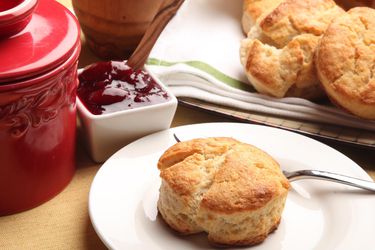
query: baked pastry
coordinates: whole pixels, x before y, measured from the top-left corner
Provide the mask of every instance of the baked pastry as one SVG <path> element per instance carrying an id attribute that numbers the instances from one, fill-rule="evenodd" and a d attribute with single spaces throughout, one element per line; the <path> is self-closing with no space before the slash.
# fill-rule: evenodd
<path id="1" fill-rule="evenodd" d="M 316 63 L 318 75 L 325 90 L 332 102 L 352 113 L 360 117 L 367 119 L 375 120 L 375 10 L 367 7 L 357 7 L 350 10 L 345 14 L 335 19 L 329 26 L 319 44 L 316 54 Z"/>
<path id="2" fill-rule="evenodd" d="M 158 203 L 158 209 L 164 220 L 171 228 L 183 234 L 192 234 L 200 232 L 207 232 L 209 241 L 219 245 L 250 245 L 262 242 L 268 234 L 278 227 L 290 184 L 281 171 L 277 162 L 263 151 L 253 146 L 238 141 L 233 138 L 216 138 L 196 139 L 175 144 L 164 153 L 159 160 L 158 164 L 162 181 Z"/>
<path id="3" fill-rule="evenodd" d="M 242 27 L 245 34 L 246 34 L 250 31 L 251 27 L 255 25 L 256 21 L 261 15 L 271 11 L 273 9 L 283 1 L 281 0 L 243 0 L 243 5 L 242 26 Z"/>
<path id="4" fill-rule="evenodd" d="M 349 9 L 355 7 L 363 6 L 375 8 L 375 0 L 336 0 L 336 3 L 341 6 L 345 9 Z"/>
<path id="5" fill-rule="evenodd" d="M 317 99 L 324 96 L 324 91 L 320 88 L 318 79 L 316 73 L 313 56 L 320 37 L 323 33 L 332 19 L 344 13 L 342 9 L 336 5 L 333 0 L 285 0 L 269 13 L 261 16 L 257 21 L 256 25 L 251 28 L 247 38 L 242 41 L 240 53 L 241 61 L 250 82 L 258 92 L 279 98 L 287 96 L 294 96 L 309 99 Z"/>

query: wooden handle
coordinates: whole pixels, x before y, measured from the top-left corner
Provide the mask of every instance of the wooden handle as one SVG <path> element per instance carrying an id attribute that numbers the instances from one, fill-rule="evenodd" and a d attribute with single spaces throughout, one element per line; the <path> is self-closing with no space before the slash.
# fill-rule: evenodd
<path id="1" fill-rule="evenodd" d="M 153 47 L 161 33 L 165 27 L 171 19 L 176 13 L 182 4 L 183 4 L 184 0 L 164 0 L 167 2 L 163 4 L 165 7 L 159 10 L 159 11 L 154 18 L 141 40 L 136 49 L 130 57 L 127 62 L 129 66 L 136 70 L 143 67 Z"/>

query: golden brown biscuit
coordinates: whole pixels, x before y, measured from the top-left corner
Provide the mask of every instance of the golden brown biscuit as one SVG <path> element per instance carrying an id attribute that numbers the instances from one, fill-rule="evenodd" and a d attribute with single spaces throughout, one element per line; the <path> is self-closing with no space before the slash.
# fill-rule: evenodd
<path id="1" fill-rule="evenodd" d="M 337 6 L 333 0 L 286 0 L 266 16 L 262 17 L 259 21 L 258 27 L 264 35 L 271 39 L 279 49 L 286 46 L 295 36 L 308 33 L 318 36 L 322 35 L 325 31 L 332 19 L 344 13 L 344 12 L 341 8 Z"/>
<path id="2" fill-rule="evenodd" d="M 347 10 L 351 8 L 356 7 L 362 6 L 375 8 L 375 0 L 336 0 L 336 3 L 341 6 L 345 9 Z"/>
<path id="3" fill-rule="evenodd" d="M 261 15 L 271 11 L 273 9 L 283 1 L 284 0 L 243 0 L 243 5 L 242 26 L 242 27 L 245 34 L 246 34 L 250 31 L 251 27 L 255 25 L 256 21 Z"/>
<path id="4" fill-rule="evenodd" d="M 322 84 L 327 94 L 334 103 L 352 113 L 360 117 L 375 120 L 375 10 L 367 7 L 357 7 L 350 10 L 345 14 L 337 18 L 331 23 L 320 42 L 316 54 L 316 62 L 318 74 Z"/>
<path id="5" fill-rule="evenodd" d="M 258 92 L 279 98 L 287 96 L 294 96 L 309 99 L 316 99 L 321 98 L 324 94 L 323 90 L 320 88 L 313 59 L 315 50 L 319 39 L 332 19 L 345 12 L 332 1 L 334 0 L 285 0 L 269 13 L 260 17 L 257 21 L 257 23 L 250 31 L 247 39 L 242 40 L 240 54 L 241 62 L 245 69 L 246 74 L 251 84 L 256 88 Z"/>
<path id="6" fill-rule="evenodd" d="M 158 210 L 167 224 L 180 233 L 187 234 L 206 232 L 211 243 L 223 245 L 250 245 L 262 242 L 270 232 L 276 229 L 279 224 L 290 184 L 281 171 L 279 166 L 275 160 L 263 151 L 255 147 L 230 138 L 208 138 L 206 139 L 196 139 L 175 144 L 162 155 L 158 163 L 162 180 L 158 205 Z"/>
<path id="7" fill-rule="evenodd" d="M 245 68 L 246 74 L 249 80 L 258 92 L 280 98 L 287 96 L 293 96 L 302 97 L 308 99 L 316 99 L 323 96 L 323 92 L 318 84 L 318 80 L 315 71 L 315 67 L 313 61 L 313 57 L 314 51 L 318 43 L 319 37 L 309 34 L 304 34 L 294 38 L 288 45 L 281 49 L 265 44 L 256 39 L 246 39 L 242 41 L 241 50 L 241 61 Z"/>

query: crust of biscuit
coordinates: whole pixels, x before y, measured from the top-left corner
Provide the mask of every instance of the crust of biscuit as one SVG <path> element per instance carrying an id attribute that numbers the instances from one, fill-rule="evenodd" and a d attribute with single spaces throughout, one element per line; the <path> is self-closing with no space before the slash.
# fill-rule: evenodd
<path id="1" fill-rule="evenodd" d="M 242 25 L 244 33 L 246 34 L 250 31 L 251 27 L 255 25 L 256 21 L 260 16 L 265 14 L 269 12 L 277 6 L 283 1 L 281 0 L 244 0 L 243 3 L 243 8 Z"/>
<path id="2" fill-rule="evenodd" d="M 207 157 L 211 157 L 222 154 L 227 151 L 229 147 L 238 142 L 235 139 L 227 137 L 215 137 L 208 141 L 203 139 L 191 140 L 180 144 L 176 144 L 172 147 L 167 150 L 160 158 L 158 162 L 158 166 L 159 170 L 165 169 L 177 163 L 182 161 L 186 158 L 196 153 L 203 154 Z"/>
<path id="3" fill-rule="evenodd" d="M 278 188 L 289 188 L 289 183 L 280 172 L 280 167 L 276 161 L 266 153 L 248 144 L 242 143 L 232 138 L 220 137 L 205 139 L 197 139 L 176 144 L 165 152 L 159 160 L 158 168 L 162 170 L 160 174 L 161 178 L 179 195 L 191 195 L 195 190 L 196 186 L 202 183 L 202 178 L 205 178 L 207 173 L 215 170 L 212 165 L 221 164 L 220 168 L 216 168 L 214 183 L 205 194 L 201 206 L 217 212 L 228 213 L 238 212 L 257 209 L 263 206 L 275 195 Z M 268 178 L 279 180 L 282 186 L 275 186 L 268 183 Z M 236 186 L 248 185 L 245 191 L 240 190 L 236 194 Z M 170 164 L 172 157 L 177 159 L 172 166 Z M 241 196 L 241 202 L 233 195 Z M 202 166 L 205 168 L 202 174 Z M 184 153 L 182 158 L 180 152 Z M 209 161 L 213 159 L 218 162 Z M 225 158 L 221 158 L 224 154 Z"/>
<path id="4" fill-rule="evenodd" d="M 259 244 L 265 240 L 269 234 L 275 231 L 278 227 L 280 223 L 280 220 L 278 220 L 270 229 L 270 230 L 265 233 L 259 235 L 255 237 L 253 237 L 241 240 L 235 240 L 229 241 L 227 240 L 226 244 L 221 244 L 215 243 L 219 241 L 211 236 L 210 238 L 209 236 L 208 238 L 211 244 L 220 247 L 225 247 L 233 245 L 239 246 L 254 245 Z"/>
<path id="5" fill-rule="evenodd" d="M 261 93 L 280 98 L 286 96 L 293 96 L 302 97 L 308 99 L 317 99 L 323 97 L 324 93 L 320 87 L 313 61 L 313 57 L 314 51 L 318 43 L 319 37 L 309 34 L 303 34 L 293 39 L 287 46 L 282 49 L 277 49 L 276 47 L 265 44 L 256 39 L 246 39 L 242 41 L 241 52 L 241 60 L 245 67 L 246 74 L 249 80 L 256 90 Z"/>
<path id="6" fill-rule="evenodd" d="M 375 1 L 371 0 L 336 0 L 336 3 L 341 6 L 346 10 L 348 10 L 352 8 L 361 6 L 366 7 L 370 7 L 375 8 Z"/>
<path id="7" fill-rule="evenodd" d="M 320 37 L 324 32 L 331 20 L 344 12 L 341 8 L 337 6 L 333 0 L 285 0 L 270 12 L 258 18 L 256 25 L 250 29 L 247 39 L 243 40 L 240 51 L 241 62 L 245 69 L 245 71 L 250 83 L 258 92 L 279 98 L 288 96 L 299 97 L 312 100 L 320 99 L 325 96 L 324 90 L 320 87 L 314 63 L 314 54 Z"/>
<path id="8" fill-rule="evenodd" d="M 256 210 L 264 206 L 274 197 L 279 194 L 279 190 L 286 190 L 283 188 L 288 187 L 288 182 L 280 175 L 278 163 L 268 155 L 262 151 L 249 147 L 246 144 L 242 147 L 236 147 L 236 151 L 228 152 L 220 169 L 216 172 L 214 180 L 210 188 L 205 194 L 201 202 L 201 207 L 212 212 L 224 214 L 231 214 L 237 212 L 249 211 Z M 279 180 L 279 182 L 271 182 L 270 179 Z M 253 152 L 247 154 L 246 150 L 252 150 Z"/>
<path id="9" fill-rule="evenodd" d="M 271 39 L 281 48 L 287 45 L 295 36 L 306 33 L 318 36 L 322 35 L 333 18 L 345 12 L 341 8 L 337 6 L 333 0 L 285 0 L 266 16 L 259 21 L 259 27 L 265 35 Z"/>
<path id="10" fill-rule="evenodd" d="M 348 13 L 334 20 L 328 28 L 320 42 L 316 54 L 316 62 L 318 75 L 321 81 L 322 85 L 332 102 L 353 114 L 366 119 L 375 120 L 375 10 L 367 7 L 358 7 L 348 11 Z"/>
<path id="11" fill-rule="evenodd" d="M 214 138 L 198 139 L 177 143 L 165 152 L 160 158 L 158 165 L 162 182 L 158 204 L 159 212 L 170 227 L 183 234 L 190 234 L 204 231 L 208 233 L 208 239 L 216 244 L 233 245 L 243 245 L 256 244 L 264 240 L 268 234 L 278 225 L 290 184 L 282 173 L 277 162 L 266 153 L 255 147 L 230 138 Z"/>

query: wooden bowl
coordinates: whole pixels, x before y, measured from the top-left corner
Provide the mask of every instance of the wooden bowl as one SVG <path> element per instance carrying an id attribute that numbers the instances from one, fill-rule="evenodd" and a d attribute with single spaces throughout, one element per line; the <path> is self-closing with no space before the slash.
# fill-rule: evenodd
<path id="1" fill-rule="evenodd" d="M 95 54 L 104 59 L 126 59 L 134 50 L 138 44 L 147 28 L 162 5 L 163 0 L 76 0 L 72 0 L 73 7 L 82 29 L 86 37 L 86 40 L 89 46 Z"/>

